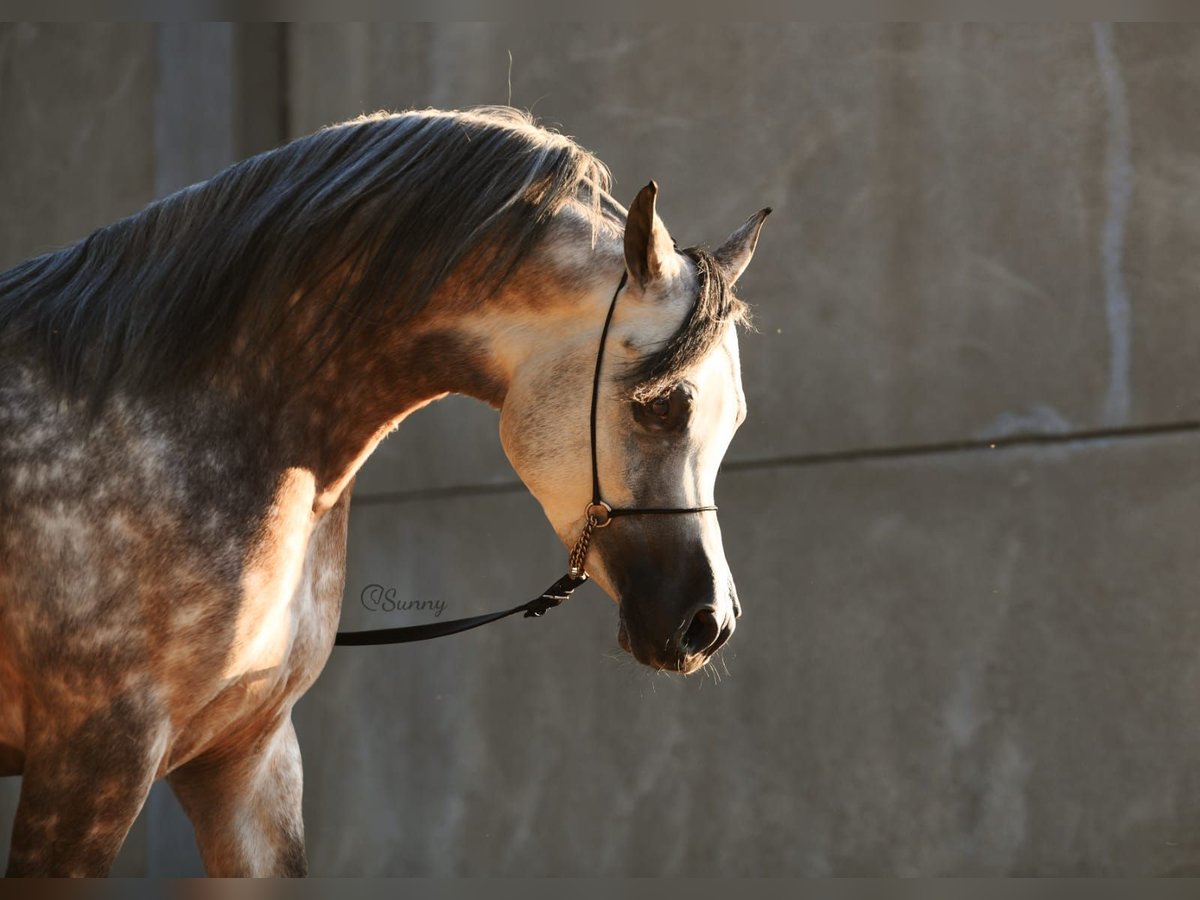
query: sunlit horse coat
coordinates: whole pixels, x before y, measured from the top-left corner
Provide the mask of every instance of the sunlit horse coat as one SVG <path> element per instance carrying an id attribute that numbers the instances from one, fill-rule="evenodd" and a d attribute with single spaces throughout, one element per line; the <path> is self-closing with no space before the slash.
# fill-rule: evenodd
<path id="1" fill-rule="evenodd" d="M 453 391 L 499 406 L 504 448 L 565 543 L 577 536 L 588 490 L 585 406 L 599 320 L 622 270 L 632 274 L 615 327 L 599 447 L 613 497 L 687 506 L 709 501 L 718 464 L 744 411 L 733 326 L 744 310 L 728 289 L 749 260 L 765 212 L 751 219 L 700 269 L 676 251 L 654 210 L 654 188 L 643 189 L 628 215 L 610 199 L 604 165 L 568 139 L 539 128 L 511 109 L 373 116 L 336 126 L 230 168 L 56 253 L 31 260 L 0 276 L 0 774 L 24 773 L 8 868 L 12 874 L 106 873 L 154 779 L 166 776 L 193 822 L 207 870 L 224 874 L 304 873 L 300 756 L 289 714 L 330 654 L 343 589 L 347 516 L 354 473 L 380 440 L 410 411 Z M 588 570 L 620 602 L 622 643 L 650 666 L 689 671 L 704 663 L 732 631 L 737 602 L 713 516 L 704 521 L 628 524 L 599 535 Z"/>

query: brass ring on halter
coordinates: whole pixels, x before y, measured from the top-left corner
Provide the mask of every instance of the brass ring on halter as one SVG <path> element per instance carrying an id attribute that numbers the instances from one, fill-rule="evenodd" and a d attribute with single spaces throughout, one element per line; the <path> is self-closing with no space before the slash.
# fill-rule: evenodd
<path id="1" fill-rule="evenodd" d="M 612 509 L 607 503 L 600 501 L 601 502 L 589 504 L 585 510 L 585 515 L 595 528 L 602 528 L 607 526 L 611 522 L 612 516 Z"/>

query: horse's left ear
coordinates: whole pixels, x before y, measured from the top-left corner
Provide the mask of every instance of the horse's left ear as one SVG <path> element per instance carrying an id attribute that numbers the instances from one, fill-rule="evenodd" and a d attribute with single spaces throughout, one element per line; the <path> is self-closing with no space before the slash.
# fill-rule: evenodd
<path id="1" fill-rule="evenodd" d="M 672 240 L 656 213 L 657 184 L 651 180 L 638 194 L 629 209 L 624 238 L 624 251 L 627 270 L 637 284 L 643 288 L 669 274 L 669 266 L 676 265 Z"/>
<path id="2" fill-rule="evenodd" d="M 753 255 L 763 223 L 772 210 L 768 207 L 759 211 L 752 216 L 738 229 L 714 252 L 714 256 L 724 273 L 730 285 L 736 282 L 749 263 Z"/>

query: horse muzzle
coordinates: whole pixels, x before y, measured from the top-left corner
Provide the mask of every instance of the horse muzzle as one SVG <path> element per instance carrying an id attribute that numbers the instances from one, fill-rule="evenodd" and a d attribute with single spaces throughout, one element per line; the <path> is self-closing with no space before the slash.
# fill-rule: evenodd
<path id="1" fill-rule="evenodd" d="M 675 629 L 661 640 L 648 625 L 644 617 L 632 611 L 637 607 L 622 604 L 617 637 L 619 645 L 643 664 L 653 668 L 689 674 L 701 668 L 732 636 L 740 610 L 734 595 L 731 601 L 723 604 L 712 601 L 700 602 L 687 611 Z"/>

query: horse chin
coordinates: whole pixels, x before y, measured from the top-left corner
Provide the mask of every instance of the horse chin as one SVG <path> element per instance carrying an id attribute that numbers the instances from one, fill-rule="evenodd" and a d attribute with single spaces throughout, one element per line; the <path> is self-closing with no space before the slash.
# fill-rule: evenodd
<path id="1" fill-rule="evenodd" d="M 686 675 L 691 674 L 703 667 L 712 656 L 704 654 L 697 654 L 689 656 L 678 656 L 672 659 L 664 659 L 658 658 L 648 653 L 640 653 L 636 651 L 630 637 L 624 614 L 619 617 L 617 640 L 620 647 L 635 658 L 640 663 L 655 670 L 675 672 Z"/>

